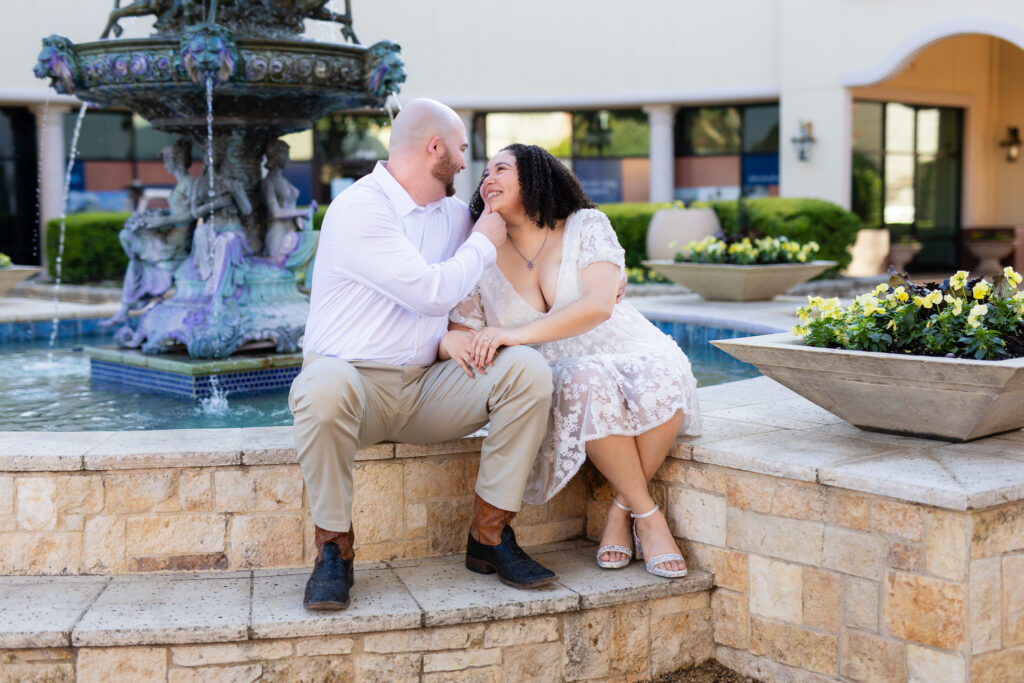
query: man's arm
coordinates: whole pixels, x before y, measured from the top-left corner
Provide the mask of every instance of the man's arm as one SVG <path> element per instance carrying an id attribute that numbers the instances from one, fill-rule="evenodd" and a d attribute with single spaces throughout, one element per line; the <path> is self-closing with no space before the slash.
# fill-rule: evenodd
<path id="1" fill-rule="evenodd" d="M 496 252 L 492 240 L 485 234 L 472 233 L 450 259 L 430 265 L 405 236 L 392 213 L 374 202 L 364 201 L 345 207 L 343 214 L 325 219 L 335 248 L 331 248 L 333 267 L 349 277 L 395 301 L 400 305 L 419 314 L 430 316 L 443 316 L 464 298 L 476 283 L 485 268 L 495 262 Z"/>

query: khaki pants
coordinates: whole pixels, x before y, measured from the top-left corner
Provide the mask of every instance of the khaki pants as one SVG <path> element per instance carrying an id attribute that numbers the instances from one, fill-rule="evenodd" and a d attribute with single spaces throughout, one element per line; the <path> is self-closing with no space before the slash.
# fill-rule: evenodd
<path id="1" fill-rule="evenodd" d="M 330 531 L 348 531 L 351 525 L 354 456 L 358 448 L 385 441 L 429 443 L 455 439 L 472 433 L 490 422 L 489 433 L 483 442 L 476 491 L 489 504 L 508 511 L 519 511 L 527 478 L 547 428 L 552 392 L 551 371 L 540 353 L 526 346 L 503 348 L 486 374 L 471 379 L 451 360 L 428 365 L 394 366 L 368 361 L 347 361 L 308 353 L 301 372 L 293 382 L 289 397 L 299 461 L 306 484 L 314 524 Z"/>

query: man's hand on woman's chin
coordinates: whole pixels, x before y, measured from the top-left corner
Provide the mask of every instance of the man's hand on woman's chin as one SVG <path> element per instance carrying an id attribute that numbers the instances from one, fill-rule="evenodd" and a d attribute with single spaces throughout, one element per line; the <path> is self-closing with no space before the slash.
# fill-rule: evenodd
<path id="1" fill-rule="evenodd" d="M 473 232 L 478 232 L 482 234 L 486 237 L 497 247 L 504 243 L 507 237 L 506 226 L 504 219 L 499 214 L 486 211 L 477 221 L 473 228 Z"/>

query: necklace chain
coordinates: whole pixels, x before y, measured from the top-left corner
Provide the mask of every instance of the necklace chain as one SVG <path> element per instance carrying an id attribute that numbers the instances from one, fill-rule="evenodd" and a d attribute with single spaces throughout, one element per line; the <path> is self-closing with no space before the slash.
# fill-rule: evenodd
<path id="1" fill-rule="evenodd" d="M 516 252 L 526 263 L 528 270 L 533 270 L 535 266 L 535 261 L 543 250 L 545 246 L 549 231 L 546 228 L 544 238 L 540 247 L 532 259 L 528 259 L 518 248 L 515 244 L 510 234 L 508 235 L 508 239 L 513 248 Z"/>

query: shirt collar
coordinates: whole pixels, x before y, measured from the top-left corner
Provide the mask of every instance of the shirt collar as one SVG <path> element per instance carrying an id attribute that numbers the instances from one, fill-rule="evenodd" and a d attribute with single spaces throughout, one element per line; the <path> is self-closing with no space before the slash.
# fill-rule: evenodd
<path id="1" fill-rule="evenodd" d="M 378 161 L 371 174 L 382 188 L 396 210 L 403 217 L 418 210 L 430 213 L 442 206 L 443 198 L 421 207 L 415 201 L 387 169 L 385 161 Z"/>

